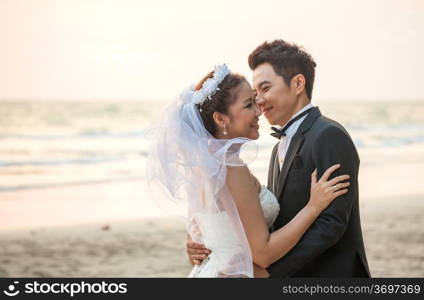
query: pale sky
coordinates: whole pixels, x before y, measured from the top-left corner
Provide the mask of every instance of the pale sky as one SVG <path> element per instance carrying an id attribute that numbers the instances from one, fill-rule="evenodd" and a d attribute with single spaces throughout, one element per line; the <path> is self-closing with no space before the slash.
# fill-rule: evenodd
<path id="1" fill-rule="evenodd" d="M 334 0 L 286 1 L 278 0 L 236 1 L 220 0 L 206 1 L 52 0 L 0 0 L 0 99 L 94 100 L 99 99 L 170 100 L 183 88 L 198 81 L 217 64 L 227 62 L 232 70 L 244 74 L 250 79 L 251 74 L 247 64 L 247 55 L 258 45 L 266 40 L 281 38 L 304 46 L 317 62 L 314 100 L 424 100 L 424 0 L 372 0 L 340 1 Z"/>

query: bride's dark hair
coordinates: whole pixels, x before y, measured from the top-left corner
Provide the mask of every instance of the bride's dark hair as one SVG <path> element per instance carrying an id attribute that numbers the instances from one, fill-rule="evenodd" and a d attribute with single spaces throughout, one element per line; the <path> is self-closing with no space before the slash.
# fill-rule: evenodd
<path id="1" fill-rule="evenodd" d="M 207 100 L 202 104 L 197 105 L 201 117 L 205 127 L 211 135 L 215 136 L 217 129 L 213 117 L 213 112 L 219 112 L 223 114 L 228 114 L 228 109 L 231 104 L 233 104 L 237 96 L 233 91 L 237 87 L 242 83 L 247 81 L 245 77 L 238 74 L 231 73 L 226 76 L 222 82 L 218 85 L 219 89 L 216 93 L 212 95 L 210 100 Z M 209 73 L 196 85 L 195 90 L 200 90 L 204 82 L 209 78 L 213 78 L 213 71 Z"/>

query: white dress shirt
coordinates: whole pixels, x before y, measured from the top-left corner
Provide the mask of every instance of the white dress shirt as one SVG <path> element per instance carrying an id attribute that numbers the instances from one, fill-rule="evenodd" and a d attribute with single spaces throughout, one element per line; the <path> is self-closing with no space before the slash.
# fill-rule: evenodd
<path id="1" fill-rule="evenodd" d="M 282 168 L 284 160 L 292 138 L 296 133 L 298 129 L 306 117 L 307 115 L 303 116 L 303 117 L 296 121 L 288 127 L 286 131 L 285 130 L 286 135 L 280 138 L 280 142 L 278 146 L 278 155 L 280 170 Z M 286 124 L 292 119 L 296 117 L 298 115 L 310 108 L 314 107 L 311 103 L 307 105 L 294 115 L 292 117 Z M 286 125 L 282 126 L 283 127 Z"/>

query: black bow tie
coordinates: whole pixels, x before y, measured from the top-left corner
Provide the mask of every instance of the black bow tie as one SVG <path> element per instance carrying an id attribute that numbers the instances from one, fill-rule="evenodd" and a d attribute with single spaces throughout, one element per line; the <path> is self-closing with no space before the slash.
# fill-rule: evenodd
<path id="1" fill-rule="evenodd" d="M 307 114 L 313 109 L 315 108 L 314 107 L 310 108 L 298 115 L 294 118 L 292 119 L 282 128 L 271 127 L 271 129 L 275 132 L 271 133 L 271 136 L 275 137 L 278 139 L 279 139 L 283 136 L 287 136 L 286 135 L 285 131 L 295 122 Z"/>

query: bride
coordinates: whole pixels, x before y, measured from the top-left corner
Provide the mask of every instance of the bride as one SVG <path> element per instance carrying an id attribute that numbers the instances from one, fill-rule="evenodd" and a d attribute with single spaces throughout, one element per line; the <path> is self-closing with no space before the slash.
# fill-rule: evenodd
<path id="1" fill-rule="evenodd" d="M 211 252 L 201 264 L 195 265 L 188 277 L 268 277 L 266 270 L 268 266 L 288 253 L 297 243 L 308 228 L 325 208 L 337 197 L 346 193 L 349 182 L 345 182 L 350 176 L 344 175 L 328 180 L 330 176 L 340 165 L 331 166 L 318 181 L 316 171 L 312 172 L 311 192 L 308 204 L 285 226 L 271 234 L 269 230 L 278 215 L 280 207 L 276 197 L 252 175 L 247 166 L 255 157 L 257 146 L 253 141 L 259 138 L 258 123 L 260 112 L 255 103 L 255 97 L 251 87 L 244 77 L 230 72 L 226 65 L 219 65 L 196 86 L 183 91 L 179 98 L 167 107 L 157 127 L 152 141 L 146 170 L 149 187 L 155 200 L 161 205 L 165 205 L 175 213 L 182 213 L 186 216 L 188 236 L 191 240 L 208 248 Z"/>

